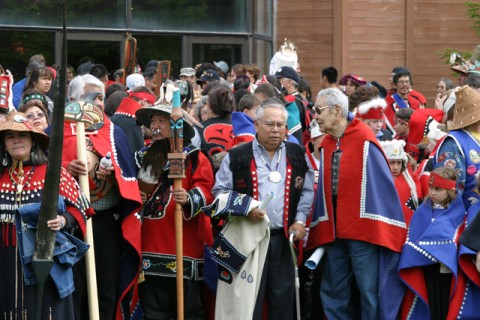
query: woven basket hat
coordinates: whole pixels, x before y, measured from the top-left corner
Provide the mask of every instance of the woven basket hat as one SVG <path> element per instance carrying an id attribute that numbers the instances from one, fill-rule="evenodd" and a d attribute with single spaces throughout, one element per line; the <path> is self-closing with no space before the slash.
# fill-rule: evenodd
<path id="1" fill-rule="evenodd" d="M 7 131 L 26 132 L 30 132 L 31 135 L 36 137 L 42 148 L 45 151 L 48 147 L 49 141 L 50 139 L 48 135 L 43 132 L 38 130 L 31 124 L 28 121 L 25 117 L 25 114 L 20 112 L 12 112 L 7 115 L 6 121 L 0 125 L 0 139 L 2 139 Z"/>
<path id="2" fill-rule="evenodd" d="M 469 86 L 465 85 L 459 90 L 455 92 L 456 96 L 456 100 L 454 114 L 451 127 L 449 127 L 449 130 L 455 130 L 464 128 L 479 121 L 480 121 L 480 94 L 475 91 Z"/>

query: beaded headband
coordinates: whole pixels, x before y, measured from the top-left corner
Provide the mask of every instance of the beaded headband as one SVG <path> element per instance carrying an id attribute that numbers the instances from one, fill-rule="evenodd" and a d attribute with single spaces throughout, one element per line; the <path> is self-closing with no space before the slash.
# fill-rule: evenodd
<path id="1" fill-rule="evenodd" d="M 43 102 L 45 102 L 45 98 L 42 94 L 36 93 L 25 96 L 22 100 L 22 104 L 24 104 L 28 102 L 28 101 L 35 100 L 39 100 Z"/>

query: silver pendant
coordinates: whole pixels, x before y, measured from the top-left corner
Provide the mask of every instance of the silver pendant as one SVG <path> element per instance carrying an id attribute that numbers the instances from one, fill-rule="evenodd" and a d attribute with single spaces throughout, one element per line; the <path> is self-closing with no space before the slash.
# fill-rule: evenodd
<path id="1" fill-rule="evenodd" d="M 280 173 L 277 171 L 271 171 L 269 174 L 269 180 L 274 183 L 276 183 L 280 182 L 282 177 Z"/>

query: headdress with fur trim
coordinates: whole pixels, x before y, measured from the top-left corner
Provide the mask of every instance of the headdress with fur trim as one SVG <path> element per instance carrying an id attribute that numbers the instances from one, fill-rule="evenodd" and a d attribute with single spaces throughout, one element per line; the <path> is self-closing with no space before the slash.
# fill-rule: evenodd
<path id="1" fill-rule="evenodd" d="M 357 118 L 366 119 L 377 119 L 379 120 L 384 119 L 384 110 L 387 105 L 386 100 L 378 97 L 371 100 L 362 103 L 358 106 L 356 114 Z"/>
<path id="2" fill-rule="evenodd" d="M 405 153 L 404 148 L 406 144 L 404 140 L 394 140 L 390 141 L 381 141 L 379 142 L 382 147 L 387 159 L 390 160 L 402 160 L 406 162 L 408 160 L 406 152 Z"/>

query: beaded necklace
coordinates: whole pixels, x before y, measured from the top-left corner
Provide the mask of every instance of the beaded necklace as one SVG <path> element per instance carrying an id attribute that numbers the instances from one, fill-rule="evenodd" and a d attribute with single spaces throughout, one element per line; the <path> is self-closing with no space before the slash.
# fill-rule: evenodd
<path id="1" fill-rule="evenodd" d="M 9 169 L 9 175 L 12 182 L 13 187 L 15 190 L 15 204 L 21 204 L 21 197 L 24 190 L 24 186 L 28 186 L 33 175 L 34 170 L 35 166 L 33 166 L 25 175 L 23 168 L 23 162 L 21 161 L 15 160 Z M 16 170 L 18 166 L 18 173 Z M 26 177 L 26 182 L 25 180 Z"/>

